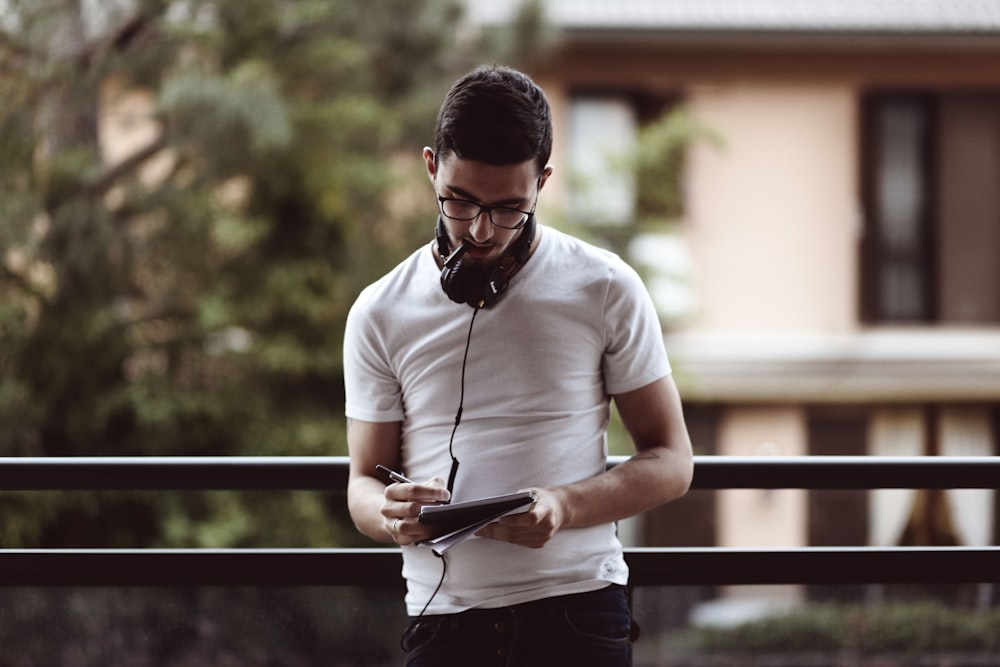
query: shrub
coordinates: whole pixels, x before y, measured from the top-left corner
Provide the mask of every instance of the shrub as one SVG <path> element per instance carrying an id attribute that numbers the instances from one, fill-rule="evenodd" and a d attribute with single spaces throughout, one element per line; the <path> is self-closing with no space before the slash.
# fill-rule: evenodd
<path id="1" fill-rule="evenodd" d="M 816 605 L 777 615 L 769 616 L 728 628 L 693 628 L 676 639 L 675 646 L 686 652 L 709 653 L 737 653 L 746 655 L 812 653 L 850 653 L 858 655 L 957 653 L 1000 654 L 1000 609 L 976 610 L 949 608 L 939 603 L 928 602 L 915 604 L 892 604 L 869 607 L 857 605 Z"/>

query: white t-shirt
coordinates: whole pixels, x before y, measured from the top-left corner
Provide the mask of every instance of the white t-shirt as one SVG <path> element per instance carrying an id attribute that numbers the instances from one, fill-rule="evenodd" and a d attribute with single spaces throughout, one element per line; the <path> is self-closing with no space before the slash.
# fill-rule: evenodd
<path id="1" fill-rule="evenodd" d="M 402 421 L 402 472 L 421 481 L 436 476 L 447 479 L 451 461 L 447 446 L 461 398 L 463 356 L 469 343 L 464 379 L 463 411 L 452 448 L 460 463 L 453 496 L 455 502 L 522 489 L 567 483 L 596 476 L 605 470 L 610 397 L 642 387 L 671 373 L 657 315 L 638 274 L 616 256 L 546 226 L 535 251 L 494 307 L 479 311 L 469 334 L 474 308 L 452 302 L 440 287 L 438 268 L 430 248 L 423 247 L 361 294 L 349 314 L 345 335 L 346 414 L 349 418 L 373 422 Z M 610 583 L 626 584 L 628 573 L 614 524 L 559 531 L 541 550 L 474 537 L 447 552 L 447 577 L 426 613 L 453 613 L 474 607 L 499 607 L 552 596 L 596 590 Z M 419 613 L 439 582 L 443 565 L 427 547 L 402 547 L 409 614 Z"/>

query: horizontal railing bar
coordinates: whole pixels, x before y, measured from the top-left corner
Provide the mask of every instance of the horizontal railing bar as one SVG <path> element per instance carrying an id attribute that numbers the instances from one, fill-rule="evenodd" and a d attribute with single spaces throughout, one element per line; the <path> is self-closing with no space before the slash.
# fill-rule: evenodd
<path id="1" fill-rule="evenodd" d="M 0 550 L 0 586 L 255 586 L 356 586 L 368 588 L 402 589 L 400 550 L 371 547 L 367 549 L 139 549 L 107 549 Z M 782 584 L 945 583 L 1000 582 L 1000 547 L 918 547 L 902 548 L 838 547 L 756 550 L 721 548 L 634 548 L 625 550 L 634 586 Z"/>
<path id="2" fill-rule="evenodd" d="M 749 457 L 724 456 L 697 456 L 692 487 L 706 489 L 733 489 L 742 488 L 765 489 L 793 488 L 800 489 L 995 489 L 1000 488 L 1000 457 L 890 456 L 775 456 Z"/>
<path id="3" fill-rule="evenodd" d="M 294 457 L 290 456 L 222 457 L 0 457 L 0 489 L 11 490 L 294 490 L 341 491 L 346 488 L 349 458 L 341 456 Z"/>
<path id="4" fill-rule="evenodd" d="M 626 557 L 636 584 L 646 586 L 703 584 L 710 585 L 787 584 L 852 584 L 875 583 L 898 584 L 916 583 L 924 584 L 1000 582 L 1000 547 L 807 547 L 794 549 L 750 549 L 717 548 L 677 549 L 636 548 L 627 550 Z"/>
<path id="5" fill-rule="evenodd" d="M 297 490 L 344 491 L 347 482 L 349 458 L 340 456 L 324 457 L 0 457 L 0 490 Z M 696 456 L 692 489 L 781 488 L 816 489 L 961 488 L 1000 488 L 1000 457 L 895 457 L 847 456 L 754 457 Z M 627 457 L 618 456 L 610 458 L 609 465 L 621 464 Z"/>

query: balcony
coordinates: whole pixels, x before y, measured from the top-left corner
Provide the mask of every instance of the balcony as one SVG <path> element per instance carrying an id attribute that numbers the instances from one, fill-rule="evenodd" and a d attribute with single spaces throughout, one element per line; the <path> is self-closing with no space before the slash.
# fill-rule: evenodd
<path id="1" fill-rule="evenodd" d="M 96 657 L 63 664 L 130 664 L 125 644 L 148 648 L 147 664 L 219 664 L 226 659 L 203 635 L 218 636 L 235 621 L 215 619 L 206 609 L 224 609 L 239 619 L 241 602 L 258 611 L 262 599 L 272 600 L 277 618 L 263 620 L 255 610 L 252 624 L 313 638 L 302 664 L 313 664 L 325 650 L 341 650 L 340 664 L 396 664 L 400 655 L 394 644 L 404 621 L 401 599 L 400 556 L 397 548 L 317 549 L 264 548 L 260 549 L 0 549 L 0 625 L 20 633 L 40 622 L 51 628 L 49 650 L 78 631 L 69 611 L 89 598 L 95 609 L 90 649 Z M 636 646 L 636 664 L 766 664 L 751 662 L 711 662 L 711 658 L 683 656 L 682 650 L 663 637 L 690 618 L 694 598 L 703 599 L 703 592 L 748 587 L 820 586 L 857 587 L 869 597 L 888 586 L 916 586 L 932 590 L 961 587 L 978 592 L 977 610 L 997 606 L 993 585 L 1000 580 L 1000 547 L 873 547 L 749 549 L 633 547 L 626 550 L 639 620 L 655 619 Z M 0 458 L 0 489 L 24 492 L 55 490 L 209 491 L 214 490 L 339 492 L 346 487 L 347 459 L 343 457 L 153 458 Z M 703 490 L 748 489 L 994 489 L 1000 487 L 1000 457 L 696 457 L 693 488 Z M 123 607 L 145 610 L 179 604 L 178 594 L 191 603 L 199 622 L 183 632 L 168 626 L 164 640 L 153 640 L 119 613 Z M 324 627 L 354 627 L 359 621 L 364 629 L 352 637 L 366 646 L 346 652 L 314 637 Z M 187 655 L 168 639 L 178 633 L 203 650 Z M 1000 664 L 1000 649 L 996 653 L 976 653 L 968 664 Z M 840 664 L 841 655 L 814 658 L 816 664 Z M 43 601 L 63 609 L 54 617 Z M 47 613 L 35 618 L 30 610 L 45 608 Z M 46 664 L 26 658 L 17 664 Z M 102 637 L 106 645 L 94 645 L 93 637 Z M 267 653 L 266 642 L 254 650 Z M 263 657 L 252 664 L 271 664 Z M 932 661 L 897 664 L 940 664 Z M 159 601 L 144 606 L 140 599 Z"/>

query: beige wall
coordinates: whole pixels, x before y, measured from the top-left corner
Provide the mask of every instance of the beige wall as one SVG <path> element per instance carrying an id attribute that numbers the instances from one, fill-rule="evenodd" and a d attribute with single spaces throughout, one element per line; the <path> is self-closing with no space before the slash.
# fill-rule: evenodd
<path id="1" fill-rule="evenodd" d="M 718 491 L 717 518 L 717 545 L 740 549 L 794 548 L 808 546 L 808 521 L 807 492 L 800 489 L 732 489 Z M 719 427 L 718 455 L 727 456 L 800 456 L 808 453 L 805 413 L 795 406 L 730 406 L 722 415 Z M 793 601 L 802 598 L 803 591 L 801 586 L 742 586 L 724 586 L 725 597 L 776 601 L 783 600 Z"/>
<path id="2" fill-rule="evenodd" d="M 718 544 L 737 548 L 790 547 L 804 546 L 807 542 L 806 492 L 798 489 L 764 490 L 754 488 L 719 491 L 718 517 Z M 807 454 L 805 417 L 799 408 L 780 406 L 745 407 L 735 406 L 726 410 L 721 421 L 719 431 L 718 454 L 725 456 L 794 456 Z"/>
<path id="3" fill-rule="evenodd" d="M 667 80 L 640 66 L 624 70 L 645 80 L 619 80 L 616 85 L 680 93 L 695 117 L 722 140 L 720 147 L 704 140 L 692 147 L 686 177 L 686 216 L 682 223 L 694 271 L 689 277 L 699 307 L 685 326 L 697 331 L 842 332 L 853 330 L 857 314 L 855 281 L 859 199 L 857 191 L 857 125 L 858 89 L 842 76 L 825 83 L 773 74 L 757 79 L 705 75 L 701 78 Z M 565 206 L 570 168 L 564 154 L 570 88 L 614 87 L 601 68 L 586 72 L 573 68 L 537 77 L 548 93 L 555 117 L 554 178 L 550 180 L 543 213 Z"/>
<path id="4" fill-rule="evenodd" d="M 767 332 L 842 331 L 853 329 L 856 313 L 854 282 L 857 210 L 856 92 L 845 85 L 764 82 L 698 86 L 688 91 L 687 102 L 695 117 L 721 136 L 721 147 L 701 142 L 691 151 L 687 185 L 688 213 L 683 223 L 694 265 L 693 281 L 700 306 L 692 328 L 725 332 L 744 330 Z"/>

